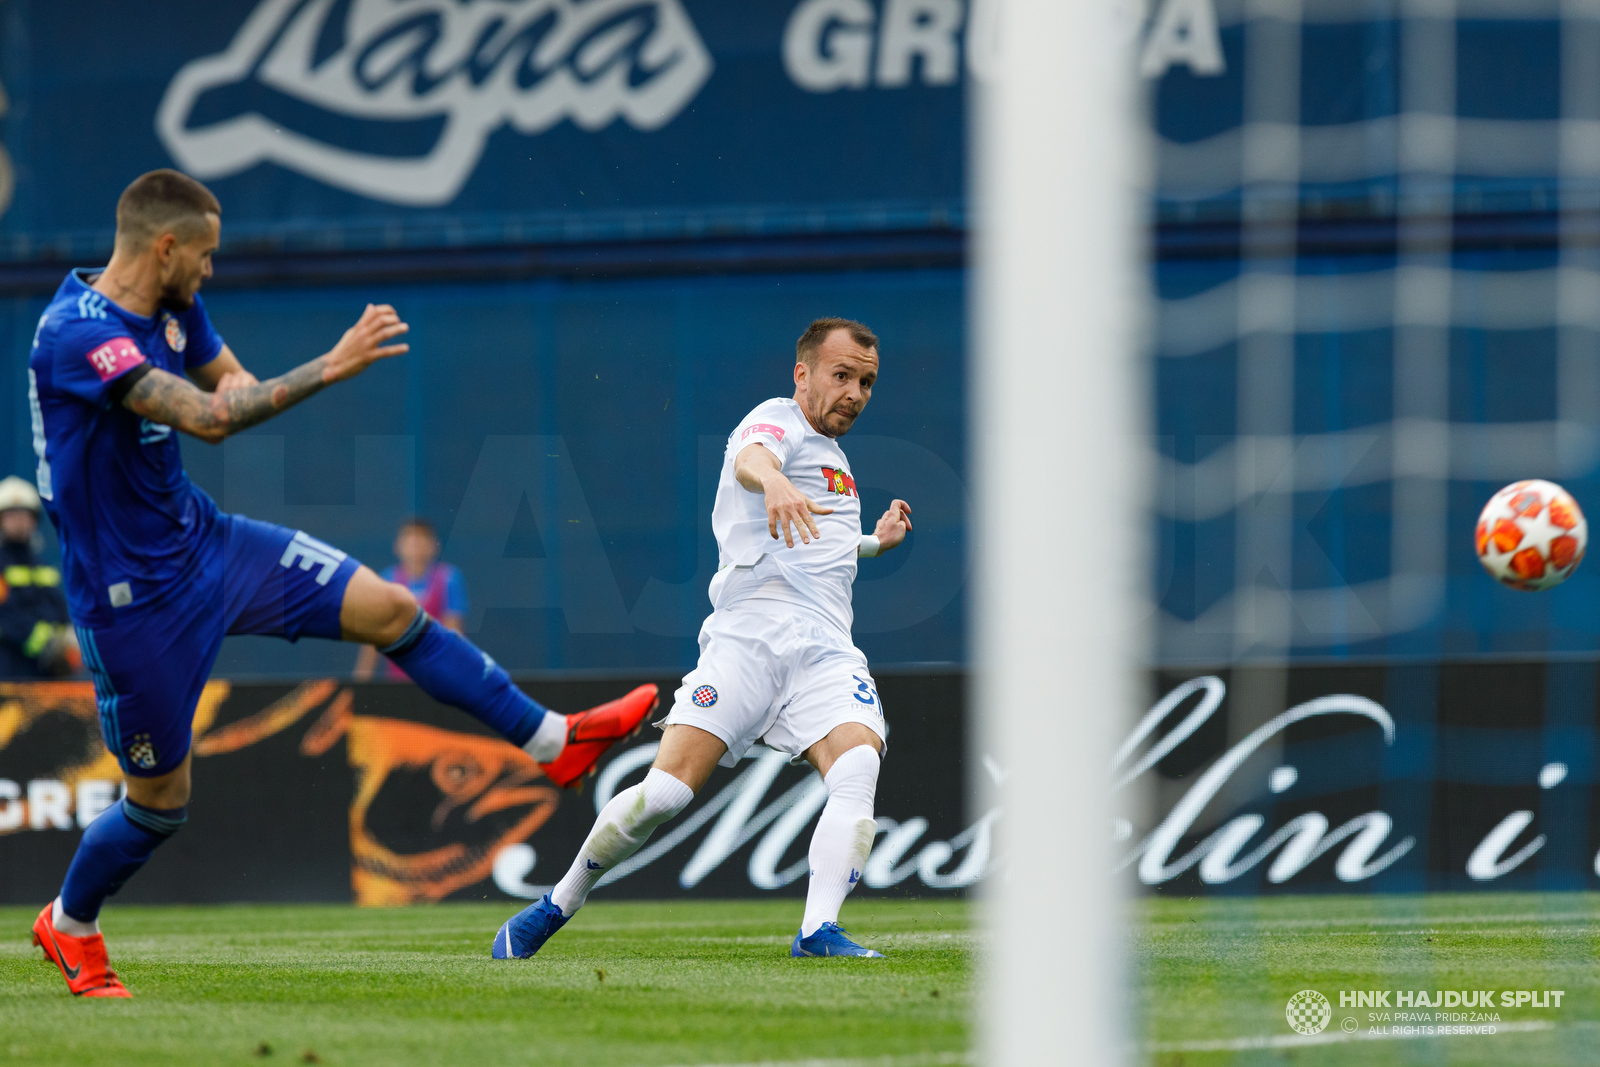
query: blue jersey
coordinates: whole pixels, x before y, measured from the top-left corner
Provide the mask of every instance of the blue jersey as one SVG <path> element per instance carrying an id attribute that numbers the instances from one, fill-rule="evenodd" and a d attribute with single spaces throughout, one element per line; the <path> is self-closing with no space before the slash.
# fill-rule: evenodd
<path id="1" fill-rule="evenodd" d="M 152 317 L 133 314 L 89 287 L 80 269 L 69 273 L 39 321 L 29 361 L 29 395 L 39 494 L 61 540 L 65 583 L 72 616 L 80 626 L 110 626 L 113 607 L 154 605 L 184 583 L 217 519 L 217 505 L 184 474 L 177 434 L 169 427 L 148 421 L 112 400 L 117 381 L 145 363 L 177 375 L 215 359 L 223 347 L 197 295 L 191 308 L 175 314 L 161 309 Z"/>

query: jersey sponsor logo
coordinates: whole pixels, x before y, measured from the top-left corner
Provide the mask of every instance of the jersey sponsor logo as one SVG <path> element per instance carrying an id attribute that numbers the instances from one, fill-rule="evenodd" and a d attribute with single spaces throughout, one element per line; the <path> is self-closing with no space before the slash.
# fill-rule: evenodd
<path id="1" fill-rule="evenodd" d="M 169 313 L 163 311 L 163 316 L 165 320 L 164 335 L 168 347 L 175 353 L 180 354 L 184 352 L 187 340 L 186 335 L 179 321 Z"/>
<path id="2" fill-rule="evenodd" d="M 146 360 L 131 338 L 121 337 L 109 341 L 90 352 L 87 357 L 89 362 L 102 381 L 108 381 Z"/>
<path id="3" fill-rule="evenodd" d="M 300 570 L 309 571 L 319 568 L 314 580 L 320 585 L 326 585 L 343 561 L 347 558 L 347 554 L 312 537 L 298 530 L 287 546 L 279 564 L 287 569 L 298 564 Z"/>
<path id="4" fill-rule="evenodd" d="M 79 318 L 84 319 L 96 319 L 103 320 L 107 318 L 106 312 L 107 300 L 104 296 L 92 291 L 88 291 L 80 295 L 78 302 Z"/>
<path id="5" fill-rule="evenodd" d="M 741 435 L 741 440 L 748 437 L 754 433 L 764 433 L 773 436 L 779 443 L 784 439 L 785 433 L 784 428 L 772 424 L 756 423 L 746 428 Z"/>
<path id="6" fill-rule="evenodd" d="M 829 490 L 836 495 L 849 495 L 858 497 L 857 486 L 852 476 L 847 471 L 824 466 L 820 469 Z"/>
<path id="7" fill-rule="evenodd" d="M 718 694 L 714 687 L 704 684 L 693 691 L 692 700 L 696 706 L 704 708 L 714 705 L 718 699 Z"/>
<path id="8" fill-rule="evenodd" d="M 712 59 L 680 0 L 325 0 L 261 0 L 240 27 L 226 51 L 190 62 L 179 70 L 163 96 L 156 118 L 157 134 L 182 169 L 201 179 L 223 178 L 267 161 L 353 193 L 399 204 L 440 205 L 452 201 L 472 173 L 492 132 L 507 124 L 523 135 L 537 135 L 565 120 L 595 132 L 621 117 L 637 130 L 657 130 L 692 102 L 712 72 Z M 335 118 L 324 125 L 344 133 L 320 138 L 316 129 L 291 129 L 283 115 L 268 116 L 248 111 L 192 124 L 197 102 L 210 91 L 236 85 L 288 96 L 296 104 Z M 348 147 L 363 140 L 347 130 L 351 119 L 432 138 L 425 151 L 388 154 Z"/>

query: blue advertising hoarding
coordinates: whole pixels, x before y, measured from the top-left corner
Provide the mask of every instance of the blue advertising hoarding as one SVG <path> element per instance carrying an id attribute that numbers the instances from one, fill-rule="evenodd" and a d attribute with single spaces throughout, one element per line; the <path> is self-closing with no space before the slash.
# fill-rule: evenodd
<path id="1" fill-rule="evenodd" d="M 317 300 L 391 298 L 431 333 L 428 360 L 506 358 L 505 416 L 483 420 L 430 369 L 412 370 L 373 430 L 303 429 L 329 414 L 296 414 L 222 450 L 242 472 L 272 468 L 263 439 L 283 437 L 283 474 L 233 485 L 230 507 L 286 516 L 302 505 L 352 508 L 327 535 L 381 563 L 396 509 L 357 506 L 357 457 L 364 454 L 451 538 L 472 479 L 493 439 L 564 439 L 578 483 L 589 484 L 582 439 L 614 403 L 673 449 L 651 451 L 647 494 L 699 481 L 682 424 L 620 397 L 554 402 L 548 384 L 584 372 L 649 379 L 651 346 L 683 347 L 681 313 L 640 294 L 686 293 L 760 326 L 728 331 L 750 350 L 778 352 L 808 316 L 850 308 L 885 334 L 887 398 L 942 414 L 939 444 L 912 418 L 862 429 L 930 449 L 963 480 L 962 436 L 965 87 L 993 63 L 993 5 L 981 0 L 384 0 L 225 0 L 144 7 L 9 0 L 0 5 L 0 140 L 0 276 L 28 265 L 38 279 L 106 253 L 115 193 L 144 168 L 178 165 L 210 182 L 225 203 L 224 249 L 210 306 L 253 364 L 320 351 L 343 320 L 310 314 Z M 1600 409 L 1591 369 L 1599 359 L 1600 19 L 1555 0 L 1457 0 L 1450 9 L 1347 1 L 1146 0 L 1125 4 L 1130 54 L 1152 109 L 1155 660 L 1204 665 L 1263 657 L 1434 656 L 1582 651 L 1600 637 L 1590 572 L 1535 598 L 1489 584 L 1468 547 L 1478 506 L 1505 481 L 1547 476 L 1600 508 Z M 617 590 L 585 608 L 614 627 L 625 611 L 636 643 L 609 644 L 622 663 L 649 669 L 692 654 L 690 640 L 647 630 L 665 585 L 689 580 L 710 542 L 687 524 L 703 507 L 606 520 L 585 489 L 604 543 L 613 521 L 639 531 L 606 548 Z M 854 245 L 804 274 L 785 250 L 744 279 L 751 260 L 672 262 L 665 243 L 849 234 L 875 241 L 934 231 L 951 236 L 938 270 L 887 269 Z M 450 550 L 494 589 L 520 589 L 545 612 L 564 595 L 531 573 L 503 582 L 488 560 L 595 554 L 575 541 L 500 542 L 466 528 Z M 673 402 L 720 413 L 692 431 L 714 439 L 740 406 L 782 389 L 726 384 L 723 361 L 689 356 Z M 506 622 L 504 655 L 522 667 L 592 665 L 581 627 L 564 635 Z M 485 288 L 452 284 L 501 269 L 464 248 L 598 246 L 607 241 L 610 267 L 518 263 Z M 956 597 L 941 608 L 938 637 L 868 647 L 893 661 L 964 658 Z M 937 375 L 893 381 L 898 329 L 939 336 Z M 544 325 L 568 300 L 604 306 L 610 350 Z M 40 301 L 8 302 L 4 329 L 20 359 Z M 310 253 L 351 254 L 339 288 L 312 289 Z M 192 450 L 197 478 L 221 493 L 219 452 Z M 404 261 L 403 284 L 363 285 L 364 249 L 375 272 Z M 15 382 L 7 382 L 18 471 L 27 461 Z M 771 301 L 807 285 L 817 299 L 779 312 Z M 926 283 L 938 298 L 907 298 L 897 286 Z M 378 439 L 412 438 L 403 456 Z"/>
<path id="2" fill-rule="evenodd" d="M 131 175 L 174 165 L 210 183 L 224 204 L 226 248 L 392 247 L 955 226 L 961 223 L 964 5 L 956 0 L 828 0 L 755 4 L 716 0 L 230 0 L 143 6 L 10 1 L 1 9 L 0 79 L 12 101 L 2 129 L 16 177 L 12 205 L 0 220 L 0 256 L 17 259 L 99 252 L 109 246 L 110 206 Z"/>

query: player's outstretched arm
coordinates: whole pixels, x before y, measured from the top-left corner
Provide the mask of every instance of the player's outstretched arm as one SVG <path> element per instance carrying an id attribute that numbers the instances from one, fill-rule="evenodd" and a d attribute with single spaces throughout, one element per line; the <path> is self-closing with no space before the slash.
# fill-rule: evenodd
<path id="1" fill-rule="evenodd" d="M 776 456 L 761 443 L 753 443 L 742 450 L 735 458 L 735 477 L 745 490 L 763 493 L 769 521 L 769 531 L 775 540 L 781 535 L 789 548 L 794 547 L 796 534 L 804 544 L 821 537 L 820 533 L 811 515 L 816 514 L 831 514 L 834 509 L 821 507 L 798 490 L 781 471 L 781 464 Z"/>
<path id="2" fill-rule="evenodd" d="M 213 444 L 258 424 L 296 404 L 333 383 L 354 377 L 375 361 L 407 352 L 409 345 L 386 343 L 410 329 L 388 305 L 368 305 L 360 319 L 329 352 L 269 381 L 255 382 L 246 374 L 224 376 L 213 392 L 206 392 L 184 378 L 153 367 L 131 387 L 121 401 L 124 407 L 152 421 L 168 425 Z"/>

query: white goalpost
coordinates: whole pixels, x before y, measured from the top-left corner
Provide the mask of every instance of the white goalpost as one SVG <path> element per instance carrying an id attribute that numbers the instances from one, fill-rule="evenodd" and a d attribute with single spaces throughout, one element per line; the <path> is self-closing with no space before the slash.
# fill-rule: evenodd
<path id="1" fill-rule="evenodd" d="M 1136 705 L 1137 605 L 1146 603 L 1143 351 L 1138 344 L 1140 211 L 1131 49 L 1111 3 L 1009 0 L 974 5 L 972 85 L 974 248 L 972 340 L 973 455 L 973 785 L 982 809 L 1000 804 L 996 870 L 980 903 L 985 934 L 978 1027 L 981 1062 L 994 1065 L 1118 1063 L 1128 1058 L 1122 905 L 1113 887 L 1109 770 L 1112 752 Z"/>

